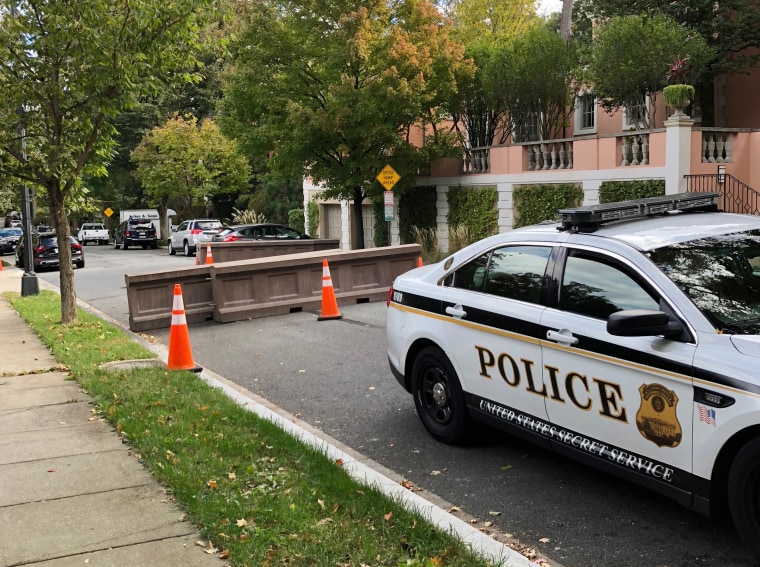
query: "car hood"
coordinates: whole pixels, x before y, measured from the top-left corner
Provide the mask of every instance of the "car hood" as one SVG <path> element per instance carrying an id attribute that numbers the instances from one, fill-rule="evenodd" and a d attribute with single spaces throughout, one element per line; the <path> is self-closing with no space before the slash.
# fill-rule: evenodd
<path id="1" fill-rule="evenodd" d="M 741 353 L 745 355 L 760 358 L 760 336 L 754 335 L 732 335 L 730 339 L 735 348 Z"/>

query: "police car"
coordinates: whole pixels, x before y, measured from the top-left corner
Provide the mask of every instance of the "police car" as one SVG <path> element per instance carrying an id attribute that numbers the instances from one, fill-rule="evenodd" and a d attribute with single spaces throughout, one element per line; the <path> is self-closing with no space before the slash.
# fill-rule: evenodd
<path id="1" fill-rule="evenodd" d="M 756 556 L 760 553 L 760 217 L 717 212 L 718 193 L 687 193 L 559 211 L 560 221 L 517 229 L 484 239 L 457 252 L 438 264 L 418 268 L 397 277 L 388 295 L 387 353 L 393 375 L 412 396 L 421 421 L 435 439 L 450 444 L 465 442 L 472 421 L 484 422 L 663 493 L 685 506 L 705 514 L 729 512 L 740 535 Z"/>

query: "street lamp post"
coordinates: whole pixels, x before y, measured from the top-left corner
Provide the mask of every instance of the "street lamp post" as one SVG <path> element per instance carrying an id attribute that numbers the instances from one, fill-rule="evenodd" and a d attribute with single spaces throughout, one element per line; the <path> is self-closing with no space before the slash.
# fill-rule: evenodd
<path id="1" fill-rule="evenodd" d="M 24 247 L 24 274 L 22 275 L 21 296 L 39 295 L 39 284 L 37 275 L 34 271 L 31 231 L 31 214 L 32 212 L 30 190 L 25 183 L 21 183 L 21 200 Z M 23 107 L 19 107 L 17 111 L 19 118 L 18 132 L 21 148 L 21 156 L 22 162 L 26 163 L 26 149 L 25 130 L 23 124 Z"/>
<path id="2" fill-rule="evenodd" d="M 30 190 L 22 180 L 20 192 L 21 194 L 22 224 L 24 247 L 24 273 L 22 277 L 21 294 L 23 296 L 35 295 L 39 294 L 39 285 L 37 276 L 34 271 L 31 232 L 31 205 Z M 23 105 L 19 105 L 17 112 L 19 119 L 17 130 L 20 142 L 20 157 L 23 164 L 27 162 L 25 128 L 23 123 L 24 111 Z M 10 17 L 15 18 L 17 14 L 16 6 L 13 2 L 10 7 Z"/>

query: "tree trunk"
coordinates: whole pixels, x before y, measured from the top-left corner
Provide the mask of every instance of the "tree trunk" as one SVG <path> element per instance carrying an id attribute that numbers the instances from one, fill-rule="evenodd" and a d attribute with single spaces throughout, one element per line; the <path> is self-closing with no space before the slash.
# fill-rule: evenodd
<path id="1" fill-rule="evenodd" d="M 70 229 L 64 203 L 65 199 L 60 187 L 59 180 L 55 179 L 48 182 L 47 188 L 51 210 L 51 214 L 56 232 L 58 245 L 59 267 L 59 279 L 61 303 L 61 324 L 68 324 L 77 321 L 76 296 L 70 242 Z"/>
<path id="2" fill-rule="evenodd" d="M 573 0 L 562 0 L 562 6 L 560 30 L 562 39 L 567 43 L 572 35 L 571 25 L 573 6 Z"/>
<path id="3" fill-rule="evenodd" d="M 354 189 L 353 210 L 353 228 L 352 233 L 353 249 L 364 249 L 364 226 L 362 206 L 364 197 L 360 188 Z"/>

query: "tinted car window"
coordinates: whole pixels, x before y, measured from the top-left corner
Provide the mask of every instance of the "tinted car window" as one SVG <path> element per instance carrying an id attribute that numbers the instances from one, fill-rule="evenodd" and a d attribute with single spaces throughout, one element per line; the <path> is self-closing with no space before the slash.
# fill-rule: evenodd
<path id="1" fill-rule="evenodd" d="M 618 311 L 632 309 L 659 309 L 659 303 L 630 276 L 621 269 L 600 259 L 577 254 L 569 256 L 566 263 L 560 295 L 560 309 L 600 319 L 607 319 L 610 314 Z"/>
<path id="2" fill-rule="evenodd" d="M 484 292 L 503 297 L 536 303 L 540 301 L 542 284 L 551 249 L 547 247 L 529 246 L 510 246 L 492 252 L 488 268 L 486 274 Z"/>
<path id="3" fill-rule="evenodd" d="M 487 266 L 490 253 L 481 256 L 463 266 L 453 275 L 453 279 L 450 280 L 453 287 L 478 291 L 482 291 L 485 275 L 485 270 Z"/>
<path id="4" fill-rule="evenodd" d="M 220 222 L 208 221 L 196 222 L 196 228 L 203 230 L 214 230 L 219 229 L 223 226 Z"/>
<path id="5" fill-rule="evenodd" d="M 280 238 L 299 239 L 301 234 L 296 231 L 286 227 L 274 227 L 274 232 L 276 237 Z"/>

